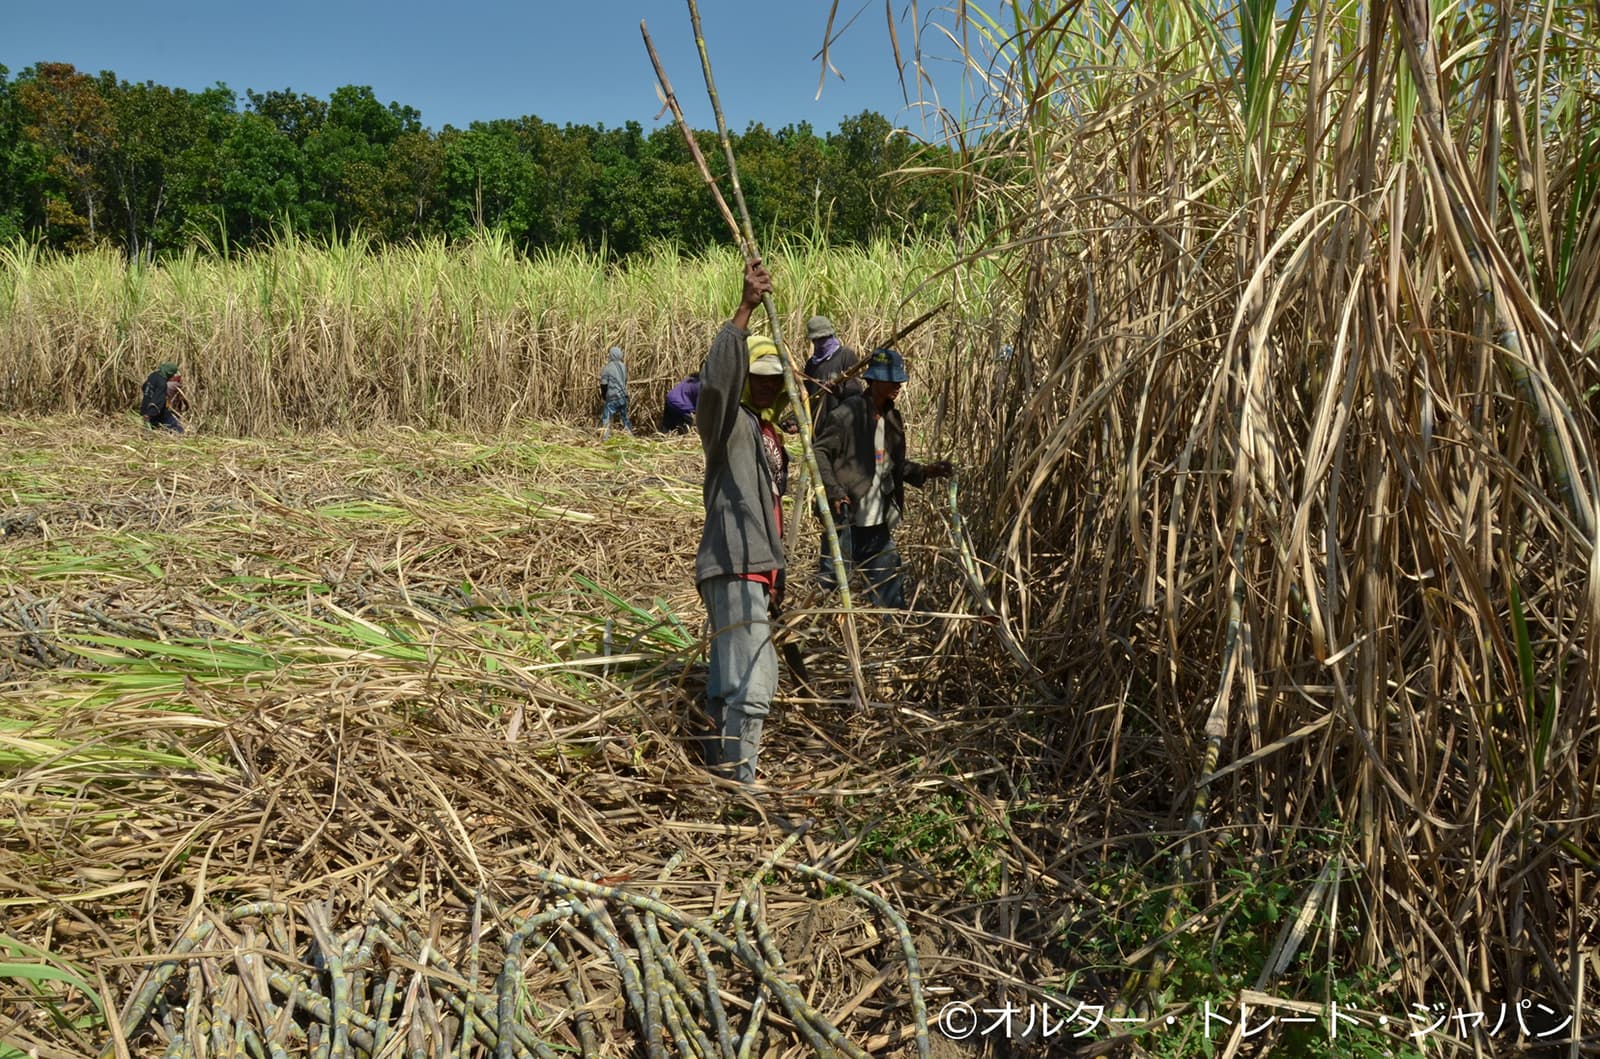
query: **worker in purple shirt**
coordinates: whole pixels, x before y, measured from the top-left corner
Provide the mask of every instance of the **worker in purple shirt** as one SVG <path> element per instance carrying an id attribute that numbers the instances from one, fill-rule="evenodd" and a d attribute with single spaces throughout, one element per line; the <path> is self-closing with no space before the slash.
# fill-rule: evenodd
<path id="1" fill-rule="evenodd" d="M 701 388 L 700 373 L 696 371 L 670 389 L 667 394 L 659 429 L 661 433 L 686 433 L 694 428 L 694 418 Z"/>

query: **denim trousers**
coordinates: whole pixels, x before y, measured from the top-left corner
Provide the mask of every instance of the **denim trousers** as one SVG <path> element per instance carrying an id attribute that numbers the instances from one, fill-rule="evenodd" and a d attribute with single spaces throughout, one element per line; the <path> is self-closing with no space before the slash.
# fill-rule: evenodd
<path id="1" fill-rule="evenodd" d="M 601 424 L 604 432 L 608 434 L 611 420 L 615 416 L 620 416 L 622 426 L 630 434 L 634 433 L 628 411 L 629 403 L 626 397 L 621 398 L 608 398 L 605 403 L 603 411 Z"/>
<path id="2" fill-rule="evenodd" d="M 889 528 L 880 524 L 873 526 L 839 526 L 839 543 L 847 569 L 853 569 L 864 581 L 865 598 L 871 605 L 887 609 L 905 609 L 906 603 L 902 581 L 899 575 L 900 558 Z M 824 531 L 819 561 L 818 584 L 826 590 L 834 590 L 837 586 L 831 559 Z"/>

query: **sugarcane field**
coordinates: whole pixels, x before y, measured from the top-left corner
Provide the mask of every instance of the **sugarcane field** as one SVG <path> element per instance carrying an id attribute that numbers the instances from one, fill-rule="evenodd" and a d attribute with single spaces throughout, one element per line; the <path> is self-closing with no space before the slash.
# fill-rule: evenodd
<path id="1" fill-rule="evenodd" d="M 954 29 L 893 41 L 908 108 L 943 82 L 924 65 L 941 45 L 977 92 L 960 114 L 925 100 L 920 134 L 865 115 L 836 134 L 729 130 L 712 70 L 729 52 L 693 0 L 619 46 L 656 94 L 624 130 L 484 123 L 434 132 L 397 103 L 274 94 L 216 112 L 217 211 L 155 245 L 128 192 L 154 156 L 108 150 L 101 202 L 83 159 L 149 113 L 115 101 L 155 90 L 42 62 L 0 85 L 0 388 L 0 1059 L 391 1059 L 641 1059 L 1600 1055 L 1600 468 L 1600 15 L 1566 0 L 1521 10 L 1454 4 L 953 5 Z M 230 196 L 290 107 L 309 128 L 357 110 L 389 135 L 398 222 L 310 209 L 239 223 Z M 506 187 L 535 184 L 551 217 L 572 187 L 531 163 L 497 184 L 492 137 L 594 182 L 593 216 L 536 237 Z M 852 13 L 832 3 L 817 13 L 824 83 Z M 171 179 L 158 213 L 206 183 Z"/>

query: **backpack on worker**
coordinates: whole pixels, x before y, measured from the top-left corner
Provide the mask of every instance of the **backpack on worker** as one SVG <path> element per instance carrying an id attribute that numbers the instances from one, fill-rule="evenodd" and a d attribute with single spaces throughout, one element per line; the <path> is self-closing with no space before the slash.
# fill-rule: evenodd
<path id="1" fill-rule="evenodd" d="M 167 399 L 167 377 L 158 369 L 149 375 L 143 385 L 140 408 L 141 415 L 150 420 L 156 420 L 161 417 L 166 407 Z"/>

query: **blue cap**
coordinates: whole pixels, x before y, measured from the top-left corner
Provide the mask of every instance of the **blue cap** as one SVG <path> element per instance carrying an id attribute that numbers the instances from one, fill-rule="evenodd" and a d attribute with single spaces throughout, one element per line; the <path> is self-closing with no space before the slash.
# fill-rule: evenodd
<path id="1" fill-rule="evenodd" d="M 898 383 L 906 383 L 908 377 L 903 358 L 897 350 L 886 348 L 880 348 L 873 351 L 864 375 L 864 379 Z"/>

